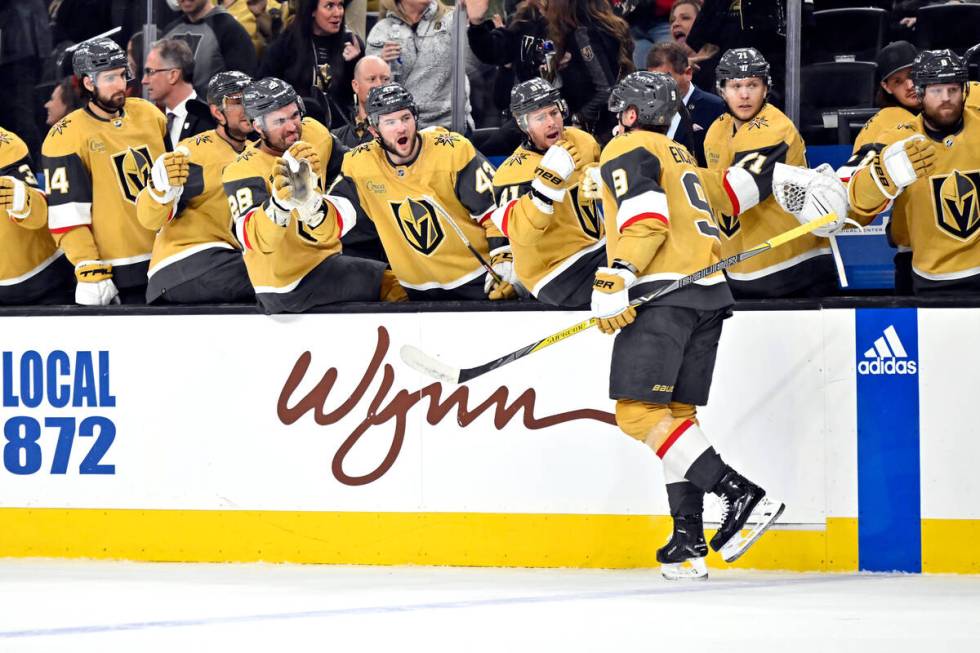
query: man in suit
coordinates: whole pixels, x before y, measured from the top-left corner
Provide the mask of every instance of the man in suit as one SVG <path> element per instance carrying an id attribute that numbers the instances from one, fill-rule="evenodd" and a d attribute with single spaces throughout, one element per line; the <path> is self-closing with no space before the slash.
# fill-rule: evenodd
<path id="1" fill-rule="evenodd" d="M 148 90 L 148 97 L 164 111 L 167 119 L 167 146 L 170 151 L 183 139 L 213 129 L 216 124 L 207 104 L 199 99 L 191 83 L 194 72 L 194 60 L 190 48 L 184 41 L 176 39 L 164 39 L 153 44 L 146 57 L 142 83 Z"/>
<path id="2" fill-rule="evenodd" d="M 705 167 L 704 141 L 706 133 L 712 122 L 725 112 L 725 103 L 716 95 L 702 90 L 692 83 L 693 71 L 684 48 L 675 42 L 656 43 L 647 56 L 646 66 L 648 71 L 668 73 L 675 80 L 682 98 L 684 109 L 674 115 L 667 134 L 673 140 L 686 146 L 697 159 L 699 166 Z"/>

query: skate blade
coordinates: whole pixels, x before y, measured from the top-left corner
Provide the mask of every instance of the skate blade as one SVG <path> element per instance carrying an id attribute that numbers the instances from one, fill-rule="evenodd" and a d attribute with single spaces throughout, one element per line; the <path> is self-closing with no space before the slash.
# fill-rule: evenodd
<path id="1" fill-rule="evenodd" d="M 705 559 L 703 558 L 690 558 L 683 562 L 677 563 L 663 563 L 661 567 L 661 572 L 664 578 L 668 580 L 707 580 L 708 576 L 707 568 L 705 564 Z"/>
<path id="2" fill-rule="evenodd" d="M 731 538 L 718 552 L 726 562 L 733 562 L 742 556 L 775 522 L 783 512 L 785 508 L 785 504 L 781 502 L 777 503 L 765 498 L 753 510 L 746 524 L 752 525 L 747 534 L 743 536 L 744 529 Z"/>

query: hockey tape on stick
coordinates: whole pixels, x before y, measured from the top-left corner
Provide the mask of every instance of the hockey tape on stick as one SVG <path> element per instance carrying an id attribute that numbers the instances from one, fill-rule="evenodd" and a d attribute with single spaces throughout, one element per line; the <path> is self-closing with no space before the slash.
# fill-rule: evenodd
<path id="1" fill-rule="evenodd" d="M 422 198 L 438 211 L 468 249 L 479 262 L 484 269 L 488 272 L 497 284 L 503 284 L 502 278 L 473 246 L 457 223 L 452 218 L 435 200 L 423 194 Z"/>
<path id="2" fill-rule="evenodd" d="M 456 368 L 427 354 L 414 346 L 404 345 L 399 352 L 404 364 L 427 376 L 447 383 L 463 383 L 585 331 L 596 324 L 596 318 L 589 318 L 545 337 L 522 348 L 478 366 L 467 368 Z M 836 214 L 830 213 L 822 217 L 798 226 L 748 250 L 723 259 L 712 265 L 697 271 L 632 301 L 632 307 L 644 304 L 731 267 L 745 260 L 791 241 L 837 220 Z"/>

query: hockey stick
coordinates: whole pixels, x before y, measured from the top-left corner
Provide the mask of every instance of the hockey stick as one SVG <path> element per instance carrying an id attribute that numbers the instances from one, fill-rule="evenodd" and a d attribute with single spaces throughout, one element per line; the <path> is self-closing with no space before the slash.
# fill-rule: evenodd
<path id="1" fill-rule="evenodd" d="M 455 368 L 426 354 L 414 346 L 404 344 L 400 351 L 401 358 L 411 368 L 435 379 L 449 383 L 463 383 L 587 330 L 596 324 L 596 318 L 589 318 L 512 352 L 481 365 L 469 368 Z M 829 213 L 813 221 L 798 226 L 750 249 L 724 259 L 633 300 L 630 305 L 636 306 L 653 301 L 667 294 L 678 290 L 757 255 L 775 248 L 802 236 L 837 219 L 835 214 Z"/>
<path id="2" fill-rule="evenodd" d="M 423 196 L 423 199 L 427 201 L 438 211 L 439 211 L 464 244 L 487 272 L 488 272 L 497 284 L 504 283 L 501 277 L 472 245 L 462 230 L 445 210 L 434 200 L 428 196 Z"/>

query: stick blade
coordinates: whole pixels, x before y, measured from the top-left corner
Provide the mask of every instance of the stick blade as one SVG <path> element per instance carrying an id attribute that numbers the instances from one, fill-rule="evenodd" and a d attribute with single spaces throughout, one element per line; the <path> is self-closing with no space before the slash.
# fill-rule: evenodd
<path id="1" fill-rule="evenodd" d="M 452 367 L 428 355 L 412 345 L 403 345 L 400 350 L 400 356 L 404 363 L 413 369 L 431 378 L 445 382 L 455 384 L 459 384 L 460 369 Z"/>

